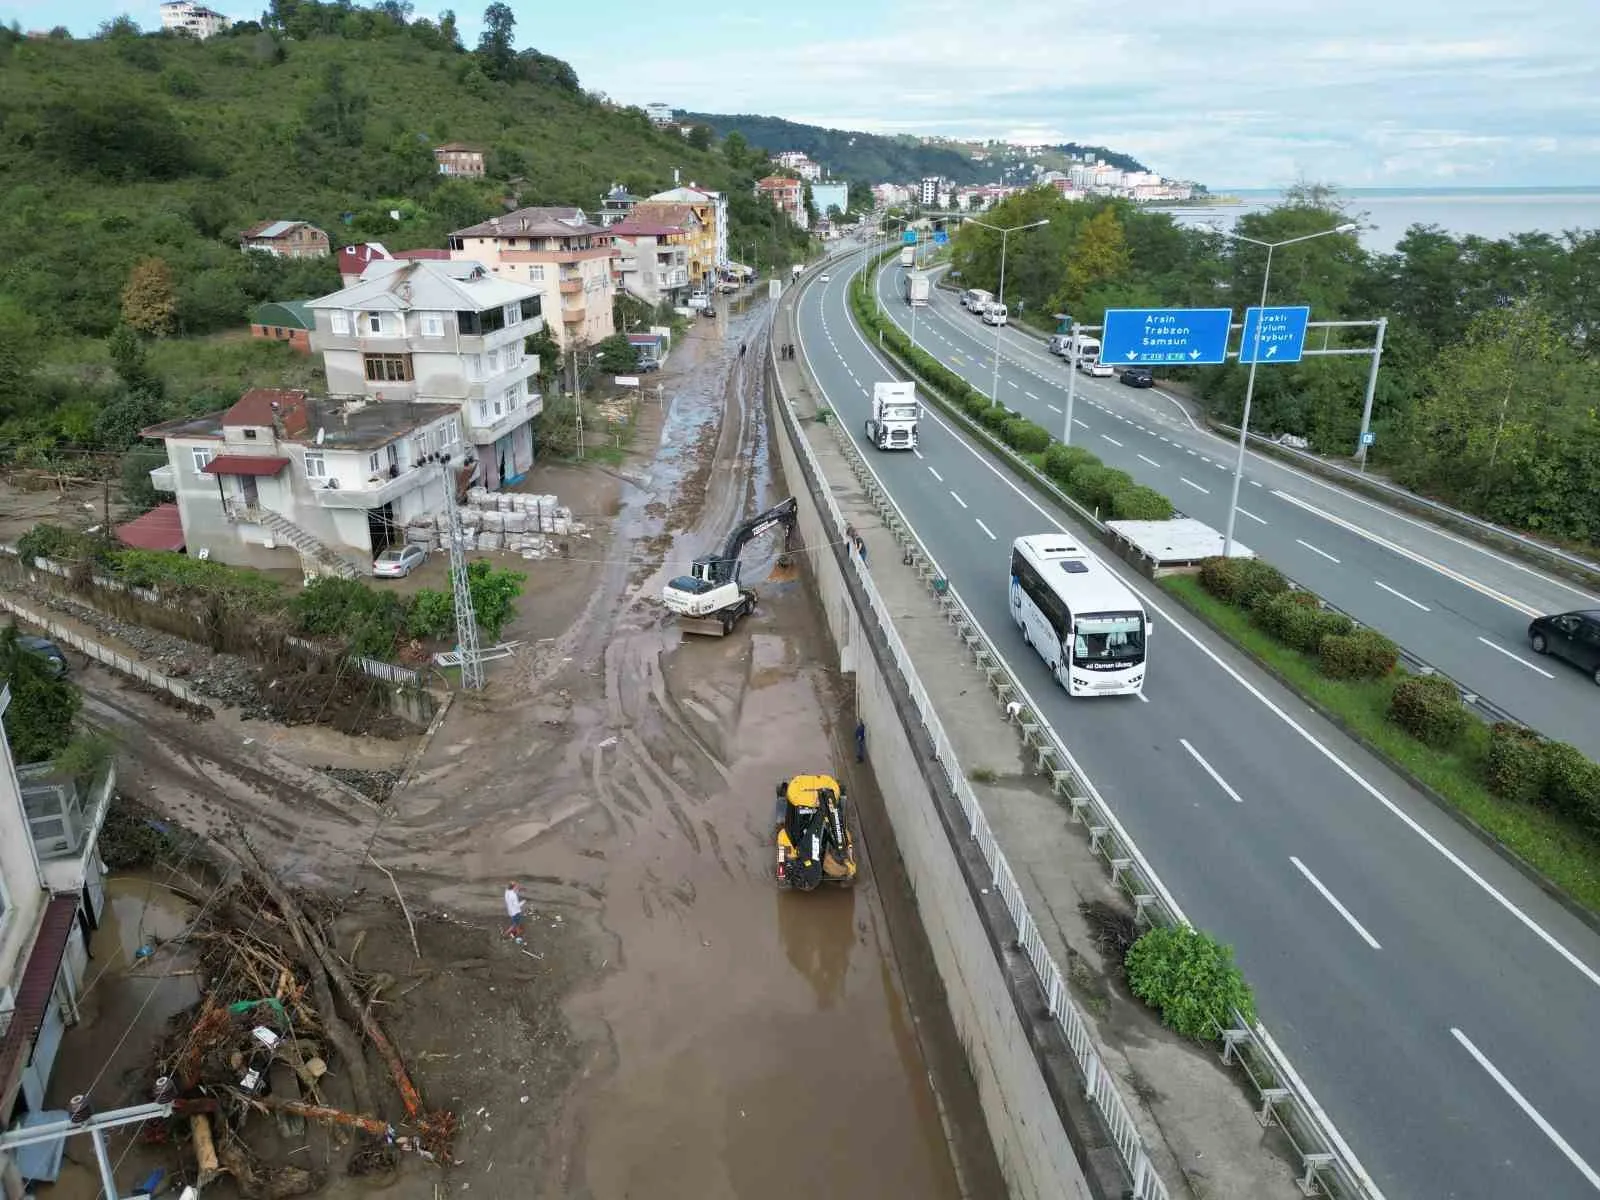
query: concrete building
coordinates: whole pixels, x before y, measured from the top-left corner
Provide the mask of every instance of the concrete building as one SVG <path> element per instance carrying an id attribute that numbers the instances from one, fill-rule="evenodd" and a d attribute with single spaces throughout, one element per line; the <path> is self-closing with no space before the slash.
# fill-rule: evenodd
<path id="1" fill-rule="evenodd" d="M 847 214 L 849 205 L 848 184 L 843 182 L 817 182 L 812 184 L 812 194 L 815 207 L 820 217 L 827 217 L 830 208 L 837 208 L 840 214 Z"/>
<path id="2" fill-rule="evenodd" d="M 781 167 L 795 172 L 802 180 L 814 182 L 822 178 L 822 167 L 802 151 L 783 151 L 774 156 L 774 161 Z"/>
<path id="3" fill-rule="evenodd" d="M 66 1029 L 76 1022 L 87 961 L 87 937 L 104 913 L 104 869 L 96 847 L 115 782 L 114 768 L 106 767 L 91 781 L 61 775 L 52 763 L 17 765 L 0 725 L 0 1125 L 8 1128 L 25 1113 L 44 1111 L 45 1094 Z M 14 1164 L 0 1156 L 0 1194 L 21 1194 L 21 1180 Z M 12 701 L 10 689 L 0 684 L 0 717 Z"/>
<path id="4" fill-rule="evenodd" d="M 327 233 L 306 222 L 293 220 L 263 221 L 241 233 L 241 249 L 246 252 L 258 251 L 291 258 L 325 257 L 329 255 L 331 244 Z"/>
<path id="5" fill-rule="evenodd" d="M 347 245 L 338 251 L 339 273 L 345 286 L 353 286 L 360 281 L 368 266 L 375 261 L 450 261 L 450 252 L 444 249 L 424 248 L 391 252 L 381 242 L 369 242 Z"/>
<path id="6" fill-rule="evenodd" d="M 165 31 L 178 32 L 203 40 L 228 29 L 232 23 L 231 19 L 221 13 L 189 0 L 167 0 L 160 5 L 162 26 Z"/>
<path id="7" fill-rule="evenodd" d="M 370 572 L 372 560 L 381 549 L 399 540 L 410 520 L 437 512 L 443 504 L 446 470 L 456 471 L 472 448 L 463 441 L 461 405 L 450 402 L 315 400 L 302 390 L 254 388 L 227 410 L 169 421 L 144 430 L 142 436 L 163 441 L 169 462 L 151 473 L 155 487 L 175 494 L 188 551 L 227 563 L 258 568 L 292 566 L 297 558 L 304 575 L 334 574 L 350 577 Z M 435 464 L 434 455 L 450 454 L 450 468 Z"/>
<path id="8" fill-rule="evenodd" d="M 537 390 L 538 358 L 525 353 L 525 340 L 544 328 L 541 297 L 535 286 L 492 275 L 478 262 L 381 260 L 371 263 L 359 284 L 309 303 L 317 321 L 312 346 L 322 354 L 329 396 L 370 400 L 450 403 L 460 408 L 468 445 L 478 460 L 477 483 L 491 489 L 518 482 L 533 465 L 532 420 L 542 411 L 543 399 Z"/>
<path id="9" fill-rule="evenodd" d="M 615 333 L 612 305 L 615 294 L 613 263 L 618 253 L 607 230 L 589 222 L 582 209 L 530 206 L 452 233 L 448 241 L 453 261 L 481 263 L 503 282 L 528 285 L 540 297 L 543 314 L 558 345 L 564 350 L 578 342 L 593 344 Z"/>
<path id="10" fill-rule="evenodd" d="M 637 203 L 630 221 L 637 223 L 676 227 L 684 231 L 685 265 L 690 286 L 696 288 L 704 288 L 714 281 L 715 232 L 713 227 L 697 213 L 694 207 L 684 204 L 647 200 Z"/>
<path id="11" fill-rule="evenodd" d="M 710 244 L 707 270 L 724 271 L 730 263 L 728 203 L 724 193 L 701 188 L 692 181 L 688 186 L 677 186 L 651 196 L 650 202 L 686 205 L 692 209 L 697 219 L 709 232 Z"/>
<path id="12" fill-rule="evenodd" d="M 630 217 L 609 227 L 620 253 L 618 266 L 623 288 L 630 294 L 652 305 L 667 301 L 675 305 L 683 304 L 687 298 L 690 282 L 688 259 L 689 235 L 682 226 L 655 223 Z"/>
<path id="13" fill-rule="evenodd" d="M 481 178 L 485 176 L 485 151 L 481 148 L 457 142 L 450 142 L 434 147 L 433 152 L 439 174 L 452 177 Z"/>
<path id="14" fill-rule="evenodd" d="M 614 184 L 602 199 L 600 211 L 596 214 L 600 225 L 605 229 L 628 217 L 639 198 L 629 192 L 625 186 L 620 184 Z"/>
<path id="15" fill-rule="evenodd" d="M 659 102 L 652 102 L 644 106 L 645 113 L 654 124 L 661 126 L 673 124 L 675 119 L 675 111 L 672 105 Z"/>
<path id="16" fill-rule="evenodd" d="M 937 203 L 943 181 L 939 178 L 930 176 L 921 178 L 918 193 L 918 201 L 922 207 L 934 207 Z"/>
<path id="17" fill-rule="evenodd" d="M 808 218 L 804 204 L 804 183 L 798 179 L 774 175 L 758 180 L 755 186 L 757 193 L 765 197 L 802 229 L 808 227 Z"/>

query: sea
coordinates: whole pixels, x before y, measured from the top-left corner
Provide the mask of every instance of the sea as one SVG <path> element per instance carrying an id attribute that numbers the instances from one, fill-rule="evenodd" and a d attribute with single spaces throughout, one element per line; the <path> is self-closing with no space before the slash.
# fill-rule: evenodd
<path id="1" fill-rule="evenodd" d="M 1389 253 L 1413 224 L 1435 225 L 1455 236 L 1474 235 L 1494 239 L 1535 231 L 1558 236 L 1567 231 L 1600 229 L 1600 186 L 1547 188 L 1342 188 L 1339 193 L 1352 217 L 1363 225 L 1360 237 L 1364 248 L 1375 253 Z M 1284 193 L 1277 189 L 1230 189 L 1218 187 L 1212 190 L 1219 196 L 1237 197 L 1238 204 L 1164 208 L 1184 225 L 1214 225 L 1229 230 L 1240 215 L 1281 203 Z"/>

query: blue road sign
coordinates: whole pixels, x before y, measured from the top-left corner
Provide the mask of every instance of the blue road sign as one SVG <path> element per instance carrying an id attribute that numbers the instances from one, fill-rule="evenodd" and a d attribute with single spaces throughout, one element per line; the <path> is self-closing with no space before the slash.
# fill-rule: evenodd
<path id="1" fill-rule="evenodd" d="M 1369 446 L 1375 443 L 1375 432 L 1369 430 L 1361 434 L 1361 444 L 1364 446 Z"/>
<path id="2" fill-rule="evenodd" d="M 903 236 L 903 242 L 907 244 L 915 244 L 918 240 L 918 236 L 915 230 L 905 230 Z"/>
<path id="3" fill-rule="evenodd" d="M 1105 311 L 1101 355 L 1102 361 L 1134 365 L 1203 365 L 1224 363 L 1233 314 L 1231 309 L 1133 309 Z"/>
<path id="4" fill-rule="evenodd" d="M 947 231 L 939 230 L 934 233 L 934 240 L 936 244 L 942 245 L 947 244 L 949 239 Z"/>
<path id="5" fill-rule="evenodd" d="M 1248 364 L 1254 357 L 1257 322 L 1264 311 L 1265 317 L 1260 322 L 1260 362 L 1296 363 L 1301 360 L 1310 311 L 1309 306 L 1250 308 L 1246 310 L 1238 362 Z"/>

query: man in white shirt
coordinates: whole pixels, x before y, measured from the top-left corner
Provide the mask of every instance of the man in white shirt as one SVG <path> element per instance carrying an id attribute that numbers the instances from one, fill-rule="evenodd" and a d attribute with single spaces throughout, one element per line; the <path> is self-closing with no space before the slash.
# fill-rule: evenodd
<path id="1" fill-rule="evenodd" d="M 504 901 L 509 922 L 505 935 L 513 937 L 518 945 L 524 944 L 522 929 L 525 902 L 522 896 L 520 886 L 516 881 L 511 881 L 505 890 Z"/>

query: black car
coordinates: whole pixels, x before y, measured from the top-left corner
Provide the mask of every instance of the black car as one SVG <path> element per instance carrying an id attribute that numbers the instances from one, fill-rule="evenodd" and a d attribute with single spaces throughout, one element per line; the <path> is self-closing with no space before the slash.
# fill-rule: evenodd
<path id="1" fill-rule="evenodd" d="M 1529 633 L 1531 648 L 1538 654 L 1552 654 L 1573 664 L 1591 675 L 1596 683 L 1600 685 L 1600 610 L 1587 610 L 1539 617 L 1530 624 Z"/>
<path id="2" fill-rule="evenodd" d="M 1124 385 L 1136 388 L 1147 388 L 1155 386 L 1150 367 L 1131 366 L 1124 369 L 1119 376 L 1120 382 Z"/>
<path id="3" fill-rule="evenodd" d="M 20 648 L 44 659 L 52 675 L 58 678 L 67 673 L 68 665 L 65 655 L 59 647 L 47 638 L 30 635 L 18 635 L 17 642 Z"/>

